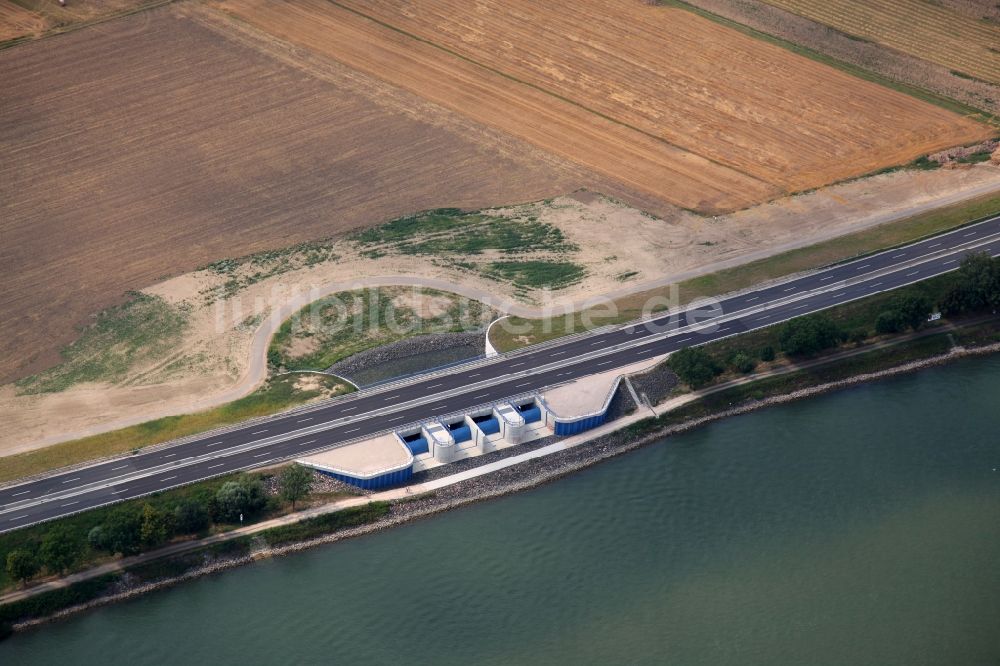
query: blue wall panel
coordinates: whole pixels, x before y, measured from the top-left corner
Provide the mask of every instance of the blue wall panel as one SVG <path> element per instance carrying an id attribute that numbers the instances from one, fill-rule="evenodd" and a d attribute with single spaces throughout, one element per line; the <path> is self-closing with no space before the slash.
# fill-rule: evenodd
<path id="1" fill-rule="evenodd" d="M 499 420 L 495 417 L 485 420 L 481 422 L 477 422 L 477 426 L 481 429 L 484 434 L 489 435 L 498 433 L 500 430 Z"/>
<path id="2" fill-rule="evenodd" d="M 377 489 L 391 486 L 406 482 L 412 477 L 412 465 L 406 468 L 368 479 L 364 479 L 336 473 L 319 470 L 322 473 L 354 486 L 364 489 Z"/>
<path id="3" fill-rule="evenodd" d="M 531 423 L 536 422 L 541 420 L 541 411 L 539 407 L 535 406 L 524 410 L 520 412 L 526 423 Z"/>
<path id="4" fill-rule="evenodd" d="M 569 422 L 556 421 L 554 425 L 554 430 L 556 435 L 563 436 L 573 435 L 598 426 L 604 423 L 606 419 L 606 412 L 600 414 Z"/>
<path id="5" fill-rule="evenodd" d="M 429 452 L 429 446 L 427 441 L 423 436 L 405 443 L 413 455 L 418 455 Z"/>

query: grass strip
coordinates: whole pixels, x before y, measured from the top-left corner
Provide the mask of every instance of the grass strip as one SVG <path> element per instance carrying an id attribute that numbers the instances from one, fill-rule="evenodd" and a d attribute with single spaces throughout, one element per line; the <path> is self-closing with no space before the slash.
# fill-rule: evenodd
<path id="1" fill-rule="evenodd" d="M 498 325 L 491 328 L 490 341 L 497 350 L 506 351 L 555 339 L 564 335 L 586 330 L 588 320 L 593 327 L 633 321 L 642 316 L 644 305 L 654 299 L 667 299 L 676 292 L 681 305 L 703 298 L 728 293 L 799 272 L 844 261 L 912 242 L 973 223 L 1000 211 L 1000 196 L 995 194 L 927 212 L 896 222 L 882 225 L 710 274 L 683 281 L 678 284 L 637 293 L 615 300 L 613 309 L 599 308 L 548 319 L 529 319 L 510 317 L 507 325 Z M 665 306 L 652 309 L 664 310 Z"/>

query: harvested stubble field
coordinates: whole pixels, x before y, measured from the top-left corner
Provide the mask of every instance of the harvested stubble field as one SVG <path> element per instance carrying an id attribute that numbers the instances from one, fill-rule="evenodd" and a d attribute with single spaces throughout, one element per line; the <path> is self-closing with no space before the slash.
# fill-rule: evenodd
<path id="1" fill-rule="evenodd" d="M 103 0 L 69 1 L 66 6 L 60 6 L 56 0 L 0 0 L 0 44 L 6 41 L 22 38 L 35 38 L 47 33 L 62 31 L 79 25 L 129 13 L 142 8 L 166 3 L 171 0 Z"/>
<path id="2" fill-rule="evenodd" d="M 0 51 L 0 72 L 4 101 L 0 106 L 0 252 L 0 381 L 23 376 L 57 361 L 59 348 L 76 337 L 76 325 L 122 298 L 123 293 L 219 259 L 330 236 L 419 210 L 444 205 L 473 208 L 547 197 L 585 186 L 605 188 L 604 181 L 512 139 L 498 135 L 442 109 L 435 118 L 407 94 L 367 89 L 354 73 L 325 72 L 323 80 L 189 17 L 174 5 Z"/>
<path id="3" fill-rule="evenodd" d="M 973 17 L 966 6 L 963 10 L 927 0 L 825 0 L 765 0 L 770 4 L 825 24 L 843 32 L 887 45 L 905 53 L 937 63 L 971 76 L 995 83 L 1000 83 L 1000 23 L 993 19 L 997 7 L 995 2 L 979 2 L 983 7 L 979 17 Z"/>
<path id="4" fill-rule="evenodd" d="M 800 191 L 905 162 L 927 152 L 988 136 L 989 129 L 955 114 L 786 51 L 679 9 L 650 6 L 633 0 L 482 0 L 473 4 L 460 0 L 289 0 L 223 0 L 223 9 L 281 38 L 315 50 L 516 136 L 681 206 L 709 212 L 745 207 L 785 192 Z"/>

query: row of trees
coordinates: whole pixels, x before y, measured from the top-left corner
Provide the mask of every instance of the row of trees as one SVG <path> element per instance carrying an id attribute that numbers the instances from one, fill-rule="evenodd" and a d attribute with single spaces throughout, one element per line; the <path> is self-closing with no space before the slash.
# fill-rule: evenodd
<path id="1" fill-rule="evenodd" d="M 80 563 L 90 549 L 91 553 L 131 555 L 160 546 L 176 536 L 204 533 L 215 523 L 232 523 L 255 520 L 268 510 L 276 508 L 274 499 L 268 496 L 261 477 L 244 475 L 222 484 L 215 493 L 195 493 L 168 506 L 146 502 L 141 505 L 125 504 L 109 512 L 105 520 L 90 529 L 85 539 L 58 523 L 49 528 L 39 543 L 20 547 L 9 552 L 5 563 L 8 576 L 13 580 L 26 581 L 44 571 L 60 575 Z M 291 504 L 292 508 L 309 494 L 313 473 L 297 463 L 284 468 L 279 478 L 279 497 Z"/>
<path id="2" fill-rule="evenodd" d="M 950 277 L 952 284 L 941 300 L 940 308 L 943 313 L 950 316 L 1000 309 L 1000 258 L 994 259 L 985 254 L 973 254 L 964 259 L 959 269 Z M 864 328 L 846 330 L 827 314 L 821 313 L 797 318 L 782 324 L 777 332 L 777 341 L 781 351 L 791 357 L 809 357 L 847 342 L 862 343 L 869 335 L 869 330 Z M 775 358 L 775 350 L 770 345 L 754 352 L 746 349 L 736 349 L 722 362 L 702 347 L 686 348 L 670 356 L 669 366 L 683 382 L 696 389 L 707 385 L 728 368 L 735 372 L 749 373 L 755 370 L 758 360 L 768 362 Z M 912 292 L 903 292 L 891 299 L 886 308 L 877 315 L 873 323 L 876 334 L 893 334 L 922 328 L 935 306 L 927 296 Z"/>

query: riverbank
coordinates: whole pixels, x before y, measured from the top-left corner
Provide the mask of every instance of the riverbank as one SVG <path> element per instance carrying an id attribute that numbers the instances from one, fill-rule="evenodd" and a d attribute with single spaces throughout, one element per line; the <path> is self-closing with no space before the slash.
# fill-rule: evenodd
<path id="1" fill-rule="evenodd" d="M 973 327 L 968 337 L 991 341 L 977 346 L 955 346 L 944 353 L 926 353 L 957 331 L 912 336 L 901 344 L 838 354 L 835 358 L 806 367 L 786 368 L 749 380 L 737 380 L 701 391 L 677 396 L 648 409 L 643 408 L 591 432 L 421 484 L 347 501 L 354 506 L 366 502 L 389 502 L 386 516 L 360 526 L 341 527 L 332 533 L 275 545 L 256 536 L 280 526 L 262 524 L 215 539 L 200 552 L 194 549 L 172 562 L 161 555 L 115 573 L 100 570 L 68 587 L 41 589 L 15 602 L 12 594 L 4 596 L 0 617 L 11 623 L 14 630 L 23 630 L 45 622 L 254 561 L 275 557 L 323 544 L 375 532 L 475 502 L 495 498 L 547 483 L 615 456 L 714 421 L 971 356 L 1000 352 L 994 321 L 984 334 L 982 325 Z M 345 509 L 336 503 L 297 519 L 313 520 Z M 31 614 L 26 599 L 49 597 L 50 603 L 33 603 L 38 612 Z M 879 369 L 859 373 L 858 367 Z M 74 589 L 90 598 L 76 597 Z M 284 516 L 286 523 L 297 518 Z M 25 611 L 17 617 L 18 606 Z"/>

